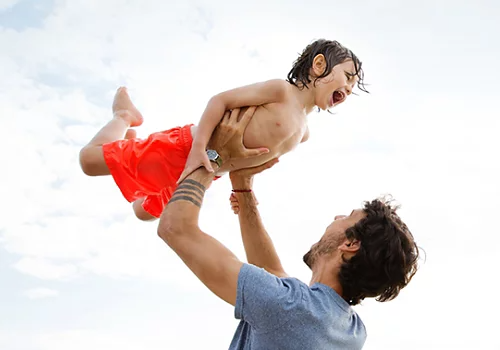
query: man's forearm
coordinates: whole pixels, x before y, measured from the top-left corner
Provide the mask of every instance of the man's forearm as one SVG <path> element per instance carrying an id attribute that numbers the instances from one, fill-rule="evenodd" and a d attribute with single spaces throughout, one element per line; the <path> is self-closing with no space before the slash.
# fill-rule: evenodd
<path id="1" fill-rule="evenodd" d="M 214 293 L 219 297 L 232 305 L 236 304 L 237 286 L 239 272 L 243 264 L 231 251 L 213 237 L 201 231 L 198 224 L 199 213 L 205 191 L 213 180 L 213 175 L 202 166 L 191 174 L 177 188 L 161 216 L 158 228 L 158 234 L 179 257 L 194 274 Z"/>
<path id="2" fill-rule="evenodd" d="M 165 228 L 169 230 L 175 229 L 182 230 L 186 227 L 198 226 L 199 214 L 206 190 L 210 185 L 213 180 L 213 173 L 209 173 L 205 168 L 201 167 L 188 176 L 185 180 L 180 183 L 173 194 L 161 217 L 166 219 L 159 222 L 167 222 L 171 226 L 176 226 Z M 215 171 L 217 168 L 216 164 L 213 164 Z"/>
<path id="3" fill-rule="evenodd" d="M 252 193 L 236 193 L 238 200 L 240 210 L 238 215 L 241 229 L 242 238 L 248 262 L 254 265 L 261 267 L 278 276 L 284 276 L 286 275 L 281 264 L 281 262 L 270 237 L 264 227 L 259 213 L 257 208 L 255 199 Z"/>

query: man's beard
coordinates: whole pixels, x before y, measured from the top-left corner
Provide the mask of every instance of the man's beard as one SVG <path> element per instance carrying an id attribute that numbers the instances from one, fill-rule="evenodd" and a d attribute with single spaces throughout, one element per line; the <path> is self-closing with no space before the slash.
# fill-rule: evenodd
<path id="1" fill-rule="evenodd" d="M 303 256 L 303 260 L 306 265 L 311 269 L 312 269 L 315 263 L 320 256 L 331 253 L 339 247 L 342 241 L 340 237 L 333 237 L 328 237 L 330 238 L 320 240 L 319 242 L 312 246 L 310 250 Z"/>
<path id="2" fill-rule="evenodd" d="M 303 260 L 306 265 L 311 269 L 315 260 L 315 254 L 312 252 L 315 250 L 313 246 L 303 257 Z"/>

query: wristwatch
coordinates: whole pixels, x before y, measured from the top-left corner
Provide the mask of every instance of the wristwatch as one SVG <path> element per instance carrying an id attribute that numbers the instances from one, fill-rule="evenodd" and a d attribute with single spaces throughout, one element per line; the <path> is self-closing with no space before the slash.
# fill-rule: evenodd
<path id="1" fill-rule="evenodd" d="M 206 152 L 209 160 L 217 164 L 219 168 L 222 166 L 222 159 L 219 155 L 217 151 L 209 149 L 205 151 Z"/>

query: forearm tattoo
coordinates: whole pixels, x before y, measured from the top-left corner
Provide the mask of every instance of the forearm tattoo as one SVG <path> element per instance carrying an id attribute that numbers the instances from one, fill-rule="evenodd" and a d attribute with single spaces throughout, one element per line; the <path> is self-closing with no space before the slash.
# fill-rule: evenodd
<path id="1" fill-rule="evenodd" d="M 169 204 L 176 201 L 181 200 L 188 201 L 194 204 L 200 208 L 202 203 L 206 188 L 200 183 L 191 179 L 186 179 L 178 186 L 172 197 L 169 202 Z"/>

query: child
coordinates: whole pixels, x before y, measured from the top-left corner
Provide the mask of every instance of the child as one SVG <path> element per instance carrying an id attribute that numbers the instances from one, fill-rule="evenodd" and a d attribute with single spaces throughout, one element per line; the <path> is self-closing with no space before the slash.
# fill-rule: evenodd
<path id="1" fill-rule="evenodd" d="M 218 94 L 211 98 L 202 116 L 198 126 L 188 125 L 153 134 L 144 140 L 134 138 L 136 134 L 132 128 L 142 124 L 144 118 L 131 101 L 125 88 L 118 89 L 113 102 L 113 117 L 80 152 L 80 162 L 83 172 L 89 176 L 112 175 L 125 198 L 132 203 L 135 214 L 140 220 L 153 220 L 159 217 L 178 184 L 193 171 L 202 166 L 213 172 L 205 149 L 211 136 L 226 111 L 256 105 L 256 110 L 244 134 L 244 143 L 247 148 L 268 148 L 268 153 L 231 163 L 231 168 L 223 167 L 216 176 L 232 170 L 257 166 L 286 153 L 308 139 L 307 115 L 316 107 L 327 110 L 345 101 L 356 84 L 364 92 L 363 73 L 359 59 L 349 50 L 337 42 L 320 39 L 308 45 L 294 64 L 286 80 L 271 80 L 241 87 Z"/>

